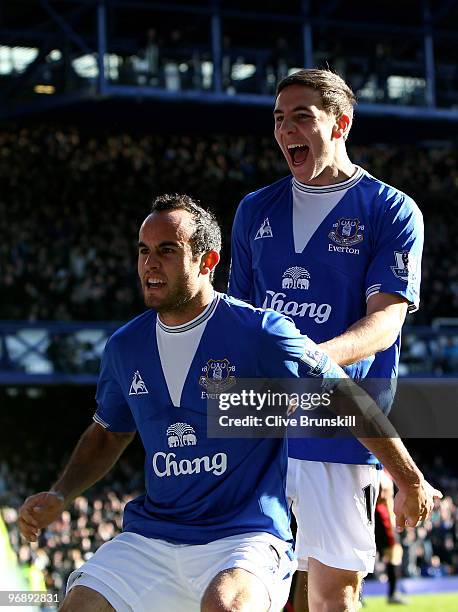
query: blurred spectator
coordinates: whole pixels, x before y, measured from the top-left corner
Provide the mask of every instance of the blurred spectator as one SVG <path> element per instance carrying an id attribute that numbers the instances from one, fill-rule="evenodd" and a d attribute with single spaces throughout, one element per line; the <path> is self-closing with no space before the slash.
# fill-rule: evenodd
<path id="1" fill-rule="evenodd" d="M 455 336 L 447 338 L 446 344 L 443 350 L 444 366 L 444 371 L 448 373 L 458 371 L 458 336 Z"/>
<path id="2" fill-rule="evenodd" d="M 46 355 L 53 365 L 54 372 L 71 373 L 75 371 L 74 368 L 73 351 L 74 349 L 73 344 L 67 336 L 57 334 L 53 334 L 51 337 L 50 342 L 46 351 Z"/>
<path id="3" fill-rule="evenodd" d="M 231 41 L 230 36 L 224 35 L 222 41 L 222 47 L 221 51 L 222 55 L 221 60 L 221 73 L 222 85 L 223 91 L 231 95 L 235 93 L 235 89 L 233 85 L 232 78 L 232 66 L 231 45 Z"/>
<path id="4" fill-rule="evenodd" d="M 156 29 L 150 27 L 147 32 L 147 39 L 144 52 L 147 68 L 148 84 L 156 88 L 159 84 L 159 46 Z"/>
<path id="5" fill-rule="evenodd" d="M 431 559 L 431 564 L 428 566 L 423 566 L 421 570 L 421 575 L 425 577 L 433 577 L 431 578 L 442 577 L 447 575 L 446 569 L 443 565 L 439 556 L 433 555 Z"/>
<path id="6" fill-rule="evenodd" d="M 377 548 L 379 564 L 385 564 L 385 569 L 388 585 L 387 600 L 389 604 L 405 604 L 407 602 L 399 591 L 398 579 L 400 578 L 403 552 L 403 549 L 399 542 L 399 537 L 395 530 L 396 518 L 394 512 L 394 487 L 393 482 L 388 473 L 383 470 L 381 474 L 380 489 L 376 503 L 374 519 L 376 548 Z"/>

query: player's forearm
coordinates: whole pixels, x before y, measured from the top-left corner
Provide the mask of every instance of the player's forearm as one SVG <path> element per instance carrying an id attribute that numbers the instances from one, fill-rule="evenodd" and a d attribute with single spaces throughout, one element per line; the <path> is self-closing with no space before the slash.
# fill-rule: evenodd
<path id="1" fill-rule="evenodd" d="M 393 344 L 398 336 L 401 325 L 398 321 L 384 311 L 377 311 L 366 316 L 356 322 L 344 333 L 334 338 L 319 345 L 332 359 L 342 366 L 351 364 L 366 358 L 378 352 L 385 350 Z"/>
<path id="2" fill-rule="evenodd" d="M 62 475 L 53 486 L 52 490 L 63 496 L 66 506 L 70 503 L 80 494 L 103 477 L 112 467 L 134 436 L 134 434 L 118 434 L 106 431 L 99 425 L 94 422 L 84 433 L 80 439 Z"/>
<path id="3" fill-rule="evenodd" d="M 399 489 L 403 489 L 416 487 L 420 487 L 424 480 L 424 476 L 415 463 L 404 444 L 400 438 L 368 438 L 360 437 L 359 439 L 362 444 L 375 455 L 380 462 L 386 467 Z"/>
<path id="4" fill-rule="evenodd" d="M 349 378 L 345 378 L 340 381 L 335 389 L 345 400 L 334 404 L 334 410 L 345 415 L 355 415 L 356 426 L 349 428 L 355 436 L 385 467 L 399 488 L 409 488 L 419 486 L 423 483 L 424 478 L 395 429 L 387 417 L 365 390 Z"/>

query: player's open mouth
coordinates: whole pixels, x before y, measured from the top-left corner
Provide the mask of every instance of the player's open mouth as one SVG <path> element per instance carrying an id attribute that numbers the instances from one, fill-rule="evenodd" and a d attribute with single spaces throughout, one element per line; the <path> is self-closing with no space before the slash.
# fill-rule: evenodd
<path id="1" fill-rule="evenodd" d="M 150 278 L 145 281 L 145 285 L 146 289 L 151 290 L 158 289 L 164 287 L 166 284 L 166 282 L 160 279 L 154 278 Z"/>
<path id="2" fill-rule="evenodd" d="M 299 166 L 305 162 L 308 154 L 309 148 L 307 145 L 298 143 L 299 144 L 291 144 L 287 146 L 288 152 L 290 156 L 293 166 Z"/>

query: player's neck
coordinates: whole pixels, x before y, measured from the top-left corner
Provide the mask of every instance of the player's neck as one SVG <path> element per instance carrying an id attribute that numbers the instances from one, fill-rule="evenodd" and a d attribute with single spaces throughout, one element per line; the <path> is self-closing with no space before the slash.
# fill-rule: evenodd
<path id="1" fill-rule="evenodd" d="M 162 323 L 167 326 L 175 326 L 182 325 L 191 321 L 199 316 L 207 307 L 212 301 L 215 295 L 213 287 L 209 284 L 203 288 L 193 297 L 184 304 L 180 305 L 180 307 L 174 310 L 159 313 L 158 316 Z"/>
<path id="2" fill-rule="evenodd" d="M 345 150 L 344 152 L 334 158 L 332 165 L 328 166 L 317 176 L 306 184 L 313 186 L 326 186 L 344 182 L 353 176 L 357 170 L 357 167 L 352 163 Z"/>

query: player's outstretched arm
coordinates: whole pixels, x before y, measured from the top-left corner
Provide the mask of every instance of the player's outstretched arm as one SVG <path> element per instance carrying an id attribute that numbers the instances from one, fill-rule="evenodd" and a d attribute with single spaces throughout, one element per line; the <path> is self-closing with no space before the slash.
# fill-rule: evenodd
<path id="1" fill-rule="evenodd" d="M 36 494 L 27 498 L 19 510 L 18 526 L 23 536 L 30 541 L 35 541 L 40 530 L 59 518 L 65 507 L 69 504 L 81 493 L 104 476 L 114 464 L 127 446 L 135 436 L 135 432 L 123 433 L 116 433 L 107 431 L 96 422 L 89 426 L 80 439 L 62 475 L 49 491 Z"/>

